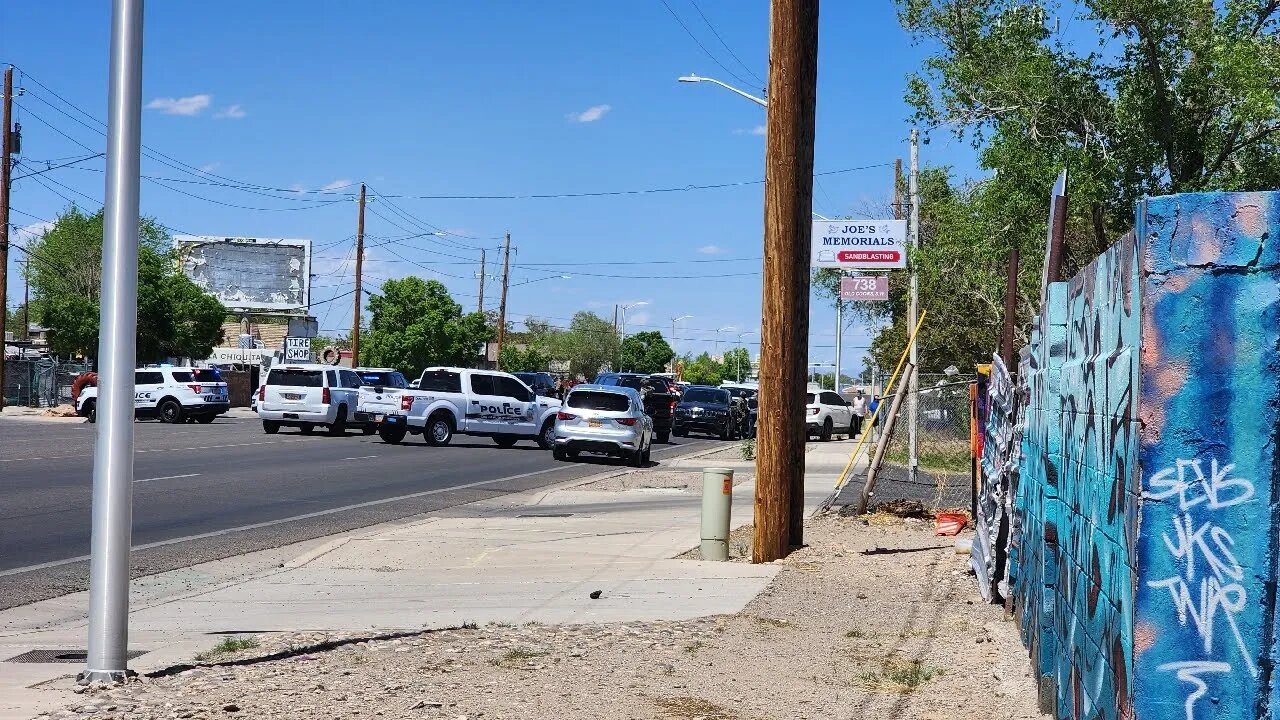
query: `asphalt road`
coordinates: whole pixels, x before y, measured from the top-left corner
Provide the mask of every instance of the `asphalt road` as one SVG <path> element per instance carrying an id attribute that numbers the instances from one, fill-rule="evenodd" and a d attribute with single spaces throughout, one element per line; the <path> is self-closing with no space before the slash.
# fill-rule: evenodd
<path id="1" fill-rule="evenodd" d="M 602 458 L 574 464 L 559 463 L 530 441 L 502 450 L 489 439 L 457 436 L 448 448 L 429 447 L 414 435 L 397 447 L 354 432 L 344 437 L 304 436 L 294 429 L 267 436 L 256 419 L 220 419 L 209 425 L 165 425 L 155 422 L 136 423 L 132 564 L 135 577 L 310 539 L 497 496 L 537 488 L 598 472 L 617 462 Z M 0 610 L 87 588 L 90 540 L 91 486 L 95 425 L 0 419 Z M 681 439 L 675 444 L 654 447 L 654 461 L 710 445 L 711 440 Z"/>

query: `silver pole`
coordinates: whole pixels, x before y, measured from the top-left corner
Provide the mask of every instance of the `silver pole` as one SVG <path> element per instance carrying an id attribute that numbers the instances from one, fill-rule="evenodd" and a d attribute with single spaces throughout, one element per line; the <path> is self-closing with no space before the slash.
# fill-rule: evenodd
<path id="1" fill-rule="evenodd" d="M 87 667 L 79 678 L 82 683 L 122 681 L 126 675 L 134 438 L 134 375 L 136 352 L 140 144 L 143 17 L 144 0 L 113 0 L 109 70 L 108 127 L 100 321 L 98 423 L 94 461 Z"/>
<path id="2" fill-rule="evenodd" d="M 836 303 L 835 356 L 835 371 L 834 390 L 838 395 L 840 391 L 840 377 L 842 342 L 842 309 L 843 301 L 837 297 Z"/>
<path id="3" fill-rule="evenodd" d="M 909 357 L 910 366 L 917 370 L 909 375 L 908 418 L 908 433 L 909 453 L 908 478 L 910 482 L 916 482 L 918 473 L 918 415 L 919 405 L 918 386 L 918 339 L 910 346 Z M 908 240 L 913 253 L 919 246 L 919 208 L 920 204 L 918 182 L 918 130 L 912 128 L 911 135 L 909 188 L 910 216 Z M 914 259 L 912 259 L 910 273 L 910 293 L 907 329 L 908 334 L 915 328 L 918 318 L 918 276 Z"/>

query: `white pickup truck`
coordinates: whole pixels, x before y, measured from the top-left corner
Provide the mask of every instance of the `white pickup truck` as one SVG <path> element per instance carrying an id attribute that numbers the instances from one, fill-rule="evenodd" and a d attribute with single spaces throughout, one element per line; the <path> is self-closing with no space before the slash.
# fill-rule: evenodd
<path id="1" fill-rule="evenodd" d="M 559 400 L 538 396 L 515 376 L 503 372 L 447 367 L 433 367 L 423 371 L 416 389 L 366 386 L 361 388 L 356 418 L 377 425 L 379 436 L 387 443 L 400 443 L 407 434 L 423 434 L 428 445 L 441 446 L 449 444 L 455 434 L 490 437 L 501 447 L 510 447 L 520 440 L 533 440 L 546 450 L 554 446 L 554 426 L 561 404 Z"/>

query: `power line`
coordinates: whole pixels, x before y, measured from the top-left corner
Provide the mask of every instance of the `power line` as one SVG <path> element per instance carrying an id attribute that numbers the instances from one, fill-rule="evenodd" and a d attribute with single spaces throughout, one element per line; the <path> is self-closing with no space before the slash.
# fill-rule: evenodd
<path id="1" fill-rule="evenodd" d="M 695 0 L 689 0 L 692 6 L 723 47 L 737 63 L 757 81 L 762 88 L 768 83 L 764 80 L 742 61 L 726 42 L 700 8 Z"/>
<path id="2" fill-rule="evenodd" d="M 51 171 L 73 166 L 78 163 L 97 158 L 103 157 L 106 153 L 97 153 L 97 154 L 81 157 L 78 159 L 63 163 L 59 165 L 47 167 L 43 170 L 35 171 L 26 174 L 11 178 L 11 182 L 36 175 L 40 175 Z M 20 162 L 15 162 L 15 166 L 22 164 L 29 164 Z"/>
<path id="3" fill-rule="evenodd" d="M 715 64 L 739 82 L 748 85 L 755 85 L 751 81 L 744 79 L 726 66 L 705 46 L 689 28 L 674 10 L 666 0 L 659 0 L 688 36 L 692 39 L 708 58 L 712 60 Z"/>

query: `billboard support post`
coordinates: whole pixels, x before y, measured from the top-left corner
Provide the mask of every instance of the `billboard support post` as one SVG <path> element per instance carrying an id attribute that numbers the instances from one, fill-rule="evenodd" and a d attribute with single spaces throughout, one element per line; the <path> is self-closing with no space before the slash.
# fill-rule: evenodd
<path id="1" fill-rule="evenodd" d="M 128 617 L 134 445 L 134 372 L 136 356 L 142 60 L 143 24 L 143 0 L 113 0 L 111 20 L 104 224 L 100 321 L 98 422 L 92 485 L 90 580 L 86 669 L 77 677 L 80 683 L 124 681 L 127 671 Z"/>

